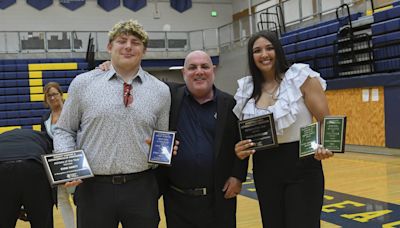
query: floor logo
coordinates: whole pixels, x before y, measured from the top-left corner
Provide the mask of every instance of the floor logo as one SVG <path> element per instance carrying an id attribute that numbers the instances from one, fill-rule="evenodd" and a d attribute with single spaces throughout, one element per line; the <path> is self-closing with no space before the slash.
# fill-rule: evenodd
<path id="1" fill-rule="evenodd" d="M 345 228 L 378 228 L 376 227 L 385 228 L 400 228 L 400 205 L 379 201 L 342 193 L 328 190 L 325 190 L 324 201 L 321 217 L 322 220 Z M 257 195 L 252 174 L 249 172 L 246 182 L 243 183 L 241 194 L 250 198 L 257 200 Z"/>

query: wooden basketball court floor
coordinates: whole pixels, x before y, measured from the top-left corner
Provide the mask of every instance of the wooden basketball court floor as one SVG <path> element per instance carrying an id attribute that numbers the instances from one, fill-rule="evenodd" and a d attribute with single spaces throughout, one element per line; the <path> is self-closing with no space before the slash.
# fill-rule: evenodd
<path id="1" fill-rule="evenodd" d="M 378 227 L 387 228 L 400 228 L 400 156 L 380 155 L 347 152 L 343 154 L 337 154 L 332 158 L 323 162 L 325 177 L 325 184 L 326 188 L 321 224 L 322 228 L 334 228 L 338 227 L 351 228 L 374 228 Z M 242 192 L 238 199 L 237 224 L 237 228 L 261 228 L 262 226 L 253 182 L 251 172 L 251 165 L 250 163 L 248 180 L 244 183 Z M 54 220 L 56 228 L 63 228 L 64 226 L 59 212 L 55 208 L 54 213 L 55 218 Z M 165 228 L 165 217 L 163 217 L 162 201 L 160 199 L 160 213 L 161 217 L 160 228 Z M 30 227 L 27 222 L 18 221 L 17 228 L 26 228 Z"/>

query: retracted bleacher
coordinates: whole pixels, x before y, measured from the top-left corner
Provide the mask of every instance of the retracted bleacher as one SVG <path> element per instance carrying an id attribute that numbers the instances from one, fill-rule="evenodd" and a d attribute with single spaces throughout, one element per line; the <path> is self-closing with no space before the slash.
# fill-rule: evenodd
<path id="1" fill-rule="evenodd" d="M 374 13 L 374 23 L 372 26 L 372 41 L 374 48 L 374 66 L 376 72 L 391 72 L 400 71 L 400 2 L 395 2 L 392 8 L 385 10 L 380 12 Z"/>
<path id="2" fill-rule="evenodd" d="M 343 16 L 338 16 L 336 20 L 332 20 L 319 23 L 315 25 L 288 32 L 282 35 L 280 39 L 287 57 L 290 62 L 301 62 L 310 64 L 311 67 L 320 72 L 325 79 L 330 79 L 346 77 L 351 77 L 368 74 L 385 73 L 400 71 L 400 1 L 395 1 L 393 5 L 383 10 L 379 10 L 370 16 L 364 16 L 360 13 L 354 13 Z M 346 8 L 342 6 L 337 9 Z"/>
<path id="3" fill-rule="evenodd" d="M 65 96 L 69 85 L 75 76 L 88 70 L 88 63 L 83 59 L 17 59 L 15 60 L 0 60 L 0 132 L 2 132 L 16 128 L 27 128 L 39 130 L 41 117 L 48 111 L 43 105 L 43 86 L 49 82 L 58 82 L 61 86 Z"/>
<path id="4" fill-rule="evenodd" d="M 309 64 L 314 69 L 320 72 L 324 78 L 332 78 L 336 77 L 334 69 L 335 54 L 335 42 L 338 38 L 338 32 L 341 26 L 343 26 L 344 22 L 335 19 L 333 20 L 325 21 L 314 25 L 288 32 L 282 35 L 280 40 L 282 44 L 287 57 L 288 61 L 293 62 L 300 62 Z M 351 15 L 351 20 L 355 20 L 362 14 L 356 13 Z"/>

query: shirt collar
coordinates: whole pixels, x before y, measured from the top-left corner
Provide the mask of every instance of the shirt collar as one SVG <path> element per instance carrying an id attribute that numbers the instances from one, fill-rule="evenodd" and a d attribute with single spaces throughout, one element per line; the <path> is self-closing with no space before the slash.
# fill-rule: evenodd
<path id="1" fill-rule="evenodd" d="M 185 96 L 190 97 L 193 99 L 194 99 L 192 95 L 188 89 L 186 85 L 184 91 Z M 217 96 L 216 89 L 216 88 L 213 84 L 213 99 L 210 101 L 216 101 Z"/>
<path id="2" fill-rule="evenodd" d="M 139 82 L 143 83 L 146 79 L 146 72 L 141 68 L 143 67 L 139 66 L 139 69 L 136 75 L 133 79 L 133 81 L 136 80 Z M 106 72 L 106 78 L 109 80 L 113 78 L 118 78 L 117 74 L 113 66 L 111 64 L 110 67 L 109 71 Z"/>

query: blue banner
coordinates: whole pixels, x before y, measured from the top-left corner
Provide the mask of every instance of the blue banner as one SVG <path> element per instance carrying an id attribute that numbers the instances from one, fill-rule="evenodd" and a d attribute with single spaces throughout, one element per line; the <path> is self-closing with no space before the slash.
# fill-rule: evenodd
<path id="1" fill-rule="evenodd" d="M 12 5 L 12 4 L 16 3 L 16 0 L 0 0 L 0 9 L 4 9 Z"/>
<path id="2" fill-rule="evenodd" d="M 123 5 L 128 8 L 136 12 L 137 11 L 141 9 L 146 6 L 147 2 L 147 0 L 123 0 Z"/>
<path id="3" fill-rule="evenodd" d="M 171 7 L 178 11 L 182 13 L 183 12 L 191 8 L 192 6 L 192 1 L 190 0 L 170 0 L 170 3 Z"/>
<path id="4" fill-rule="evenodd" d="M 120 0 L 97 0 L 98 5 L 105 10 L 109 12 L 110 11 L 120 6 Z"/>
<path id="5" fill-rule="evenodd" d="M 53 4 L 53 0 L 27 0 L 27 3 L 38 10 L 42 10 L 48 7 Z"/>
<path id="6" fill-rule="evenodd" d="M 60 4 L 72 11 L 77 9 L 84 5 L 85 4 L 85 0 L 60 0 Z"/>

